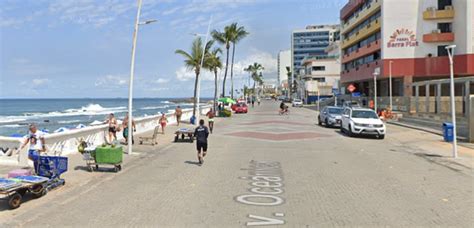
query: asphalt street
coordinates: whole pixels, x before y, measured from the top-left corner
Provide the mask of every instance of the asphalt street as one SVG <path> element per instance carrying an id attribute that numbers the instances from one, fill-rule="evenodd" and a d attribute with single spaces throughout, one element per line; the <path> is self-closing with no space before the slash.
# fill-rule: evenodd
<path id="1" fill-rule="evenodd" d="M 54 192 L 36 201 L 41 201 L 34 207 L 20 208 L 14 211 L 0 211 L 1 227 L 17 226 L 84 227 L 235 227 L 268 225 L 294 227 L 326 227 L 357 226 L 368 227 L 395 226 L 399 227 L 414 226 L 432 227 L 439 226 L 472 227 L 474 223 L 474 201 L 473 197 L 474 177 L 471 167 L 454 162 L 448 158 L 433 156 L 428 146 L 420 148 L 390 136 L 422 138 L 423 133 L 394 126 L 388 126 L 388 134 L 385 140 L 370 138 L 350 138 L 340 133 L 339 129 L 319 127 L 316 123 L 316 111 L 302 108 L 292 108 L 289 115 L 277 115 L 278 102 L 264 101 L 260 107 L 250 108 L 249 114 L 239 114 L 225 120 L 219 119 L 209 140 L 209 151 L 202 166 L 197 164 L 195 144 L 171 142 L 158 148 L 148 146 L 139 148 L 137 158 L 119 173 L 104 173 L 82 185 L 75 186 L 65 191 Z"/>

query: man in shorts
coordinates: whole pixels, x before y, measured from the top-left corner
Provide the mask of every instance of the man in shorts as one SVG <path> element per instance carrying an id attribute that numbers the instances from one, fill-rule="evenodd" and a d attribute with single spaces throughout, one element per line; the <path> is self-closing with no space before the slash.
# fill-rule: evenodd
<path id="1" fill-rule="evenodd" d="M 196 143 L 198 155 L 198 158 L 199 164 L 203 164 L 204 160 L 202 159 L 206 156 L 208 144 L 209 129 L 203 124 L 205 123 L 203 119 L 202 118 L 199 122 L 199 126 L 195 129 L 194 135 L 196 138 Z"/>
<path id="2" fill-rule="evenodd" d="M 180 106 L 177 106 L 175 110 L 175 113 L 177 124 L 178 127 L 181 121 L 182 111 L 182 110 Z"/>
<path id="3" fill-rule="evenodd" d="M 33 161 L 35 173 L 39 172 L 38 171 L 37 169 L 39 157 L 41 152 L 45 152 L 46 151 L 45 142 L 45 138 L 44 140 L 45 133 L 41 131 L 38 130 L 36 125 L 34 124 L 30 124 L 29 127 L 29 131 L 26 139 L 20 148 L 20 150 L 24 148 L 29 143 L 28 158 Z"/>
<path id="4" fill-rule="evenodd" d="M 209 127 L 210 132 L 212 135 L 214 125 L 214 121 L 215 113 L 213 109 L 212 108 L 207 112 L 206 116 L 208 117 Z"/>

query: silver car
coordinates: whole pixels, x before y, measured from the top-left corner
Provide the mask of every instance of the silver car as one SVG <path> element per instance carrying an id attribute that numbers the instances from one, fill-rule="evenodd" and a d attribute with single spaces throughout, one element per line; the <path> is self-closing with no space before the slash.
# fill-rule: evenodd
<path id="1" fill-rule="evenodd" d="M 342 113 L 344 109 L 340 107 L 332 106 L 327 106 L 323 108 L 318 116 L 318 124 L 321 126 L 324 122 L 325 127 L 341 126 L 340 125 L 341 123 Z"/>

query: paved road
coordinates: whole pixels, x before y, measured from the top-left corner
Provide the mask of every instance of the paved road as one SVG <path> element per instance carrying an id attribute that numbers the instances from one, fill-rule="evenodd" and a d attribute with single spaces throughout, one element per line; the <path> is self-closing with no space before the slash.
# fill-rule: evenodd
<path id="1" fill-rule="evenodd" d="M 159 149 L 141 153 L 135 161 L 118 174 L 106 173 L 82 186 L 67 191 L 48 194 L 35 209 L 20 208 L 1 222 L 8 226 L 84 226 L 104 227 L 121 226 L 196 227 L 231 227 L 268 225 L 296 227 L 357 226 L 446 226 L 469 227 L 474 225 L 473 173 L 470 167 L 451 162 L 447 159 L 427 156 L 431 153 L 389 136 L 384 140 L 361 138 L 348 138 L 335 129 L 326 129 L 315 124 L 315 112 L 307 109 L 292 109 L 290 117 L 276 115 L 277 103 L 265 102 L 261 106 L 251 110 L 248 115 L 238 115 L 217 123 L 215 132 L 210 138 L 210 149 L 203 166 L 196 165 L 195 145 L 187 143 L 170 144 Z M 420 137 L 420 133 L 391 126 L 388 131 L 394 135 L 412 134 Z"/>

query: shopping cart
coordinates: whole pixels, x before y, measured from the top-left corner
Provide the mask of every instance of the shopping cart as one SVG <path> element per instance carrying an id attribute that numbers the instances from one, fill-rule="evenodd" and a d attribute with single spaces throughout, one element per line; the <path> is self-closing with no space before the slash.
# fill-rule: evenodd
<path id="1" fill-rule="evenodd" d="M 47 184 L 47 188 L 48 191 L 62 185 L 65 185 L 65 180 L 59 176 L 64 173 L 68 170 L 68 158 L 60 156 L 40 156 L 36 162 L 35 167 L 36 165 L 37 175 L 40 176 L 49 178 Z"/>

